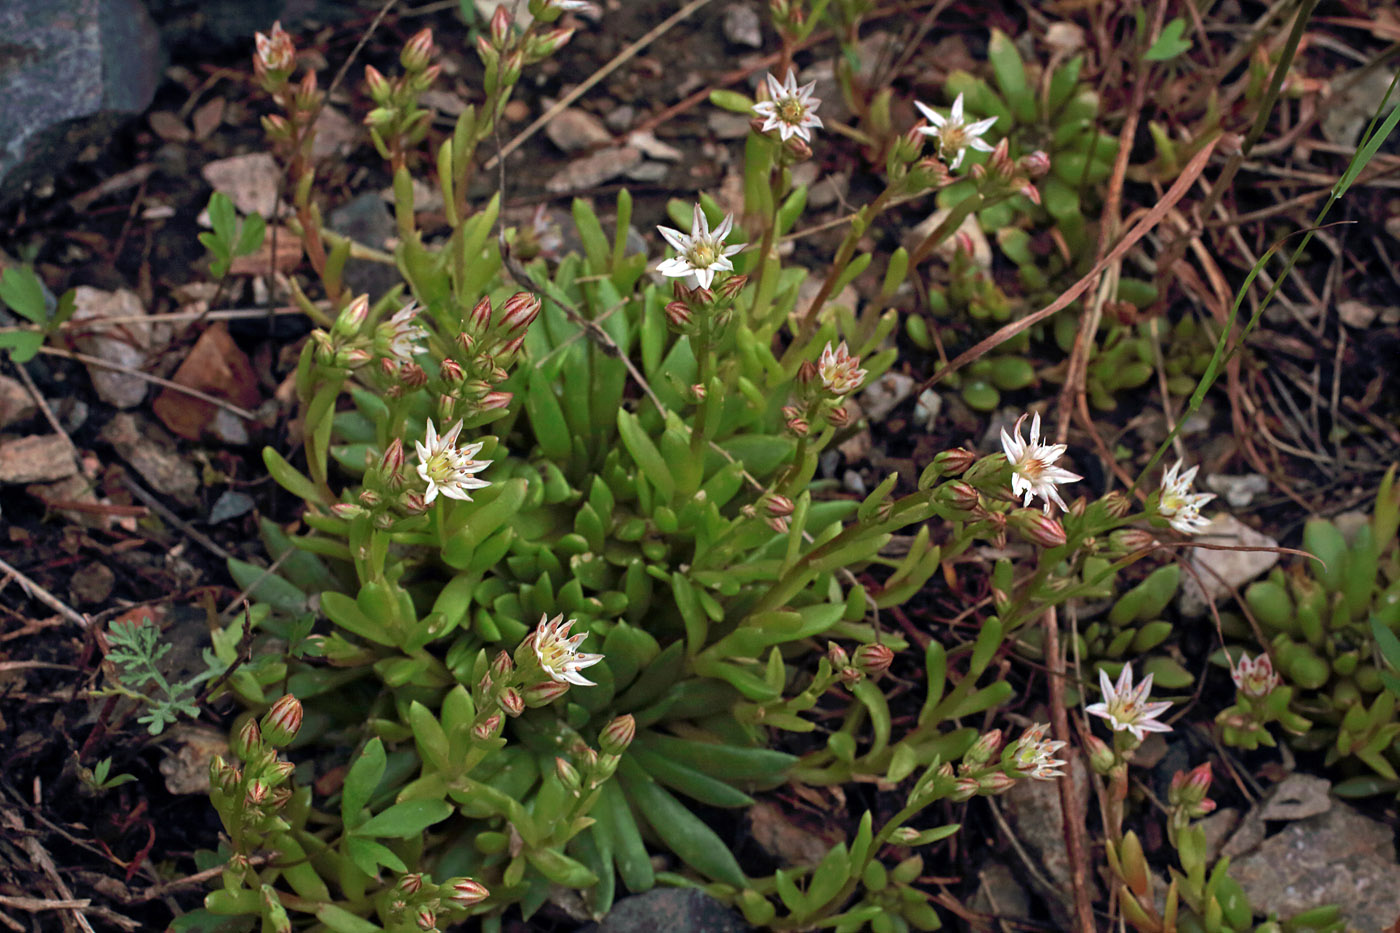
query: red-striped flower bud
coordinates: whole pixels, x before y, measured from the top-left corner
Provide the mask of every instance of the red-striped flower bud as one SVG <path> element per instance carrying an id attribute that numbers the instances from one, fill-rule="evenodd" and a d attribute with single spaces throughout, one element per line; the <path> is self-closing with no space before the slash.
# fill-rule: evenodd
<path id="1" fill-rule="evenodd" d="M 524 699 L 515 688 L 507 688 L 501 691 L 497 698 L 498 705 L 511 717 L 516 717 L 522 714 L 526 708 Z"/>
<path id="2" fill-rule="evenodd" d="M 400 56 L 400 63 L 407 71 L 421 71 L 428 67 L 436 51 L 431 27 L 425 27 L 413 36 L 406 44 Z"/>
<path id="3" fill-rule="evenodd" d="M 266 713 L 261 722 L 261 729 L 264 739 L 275 747 L 282 747 L 294 740 L 301 727 L 303 719 L 303 707 L 294 695 L 287 694 L 275 702 Z"/>
<path id="4" fill-rule="evenodd" d="M 492 411 L 507 408 L 513 399 L 513 393 L 502 391 L 493 391 L 482 396 L 477 402 L 477 408 L 481 411 Z"/>
<path id="5" fill-rule="evenodd" d="M 682 301 L 673 301 L 666 304 L 664 310 L 668 323 L 674 328 L 679 330 L 688 327 L 692 320 L 692 313 L 689 307 Z"/>
<path id="6" fill-rule="evenodd" d="M 490 326 L 493 310 L 489 296 L 483 296 L 476 304 L 468 316 L 467 323 L 467 332 L 480 335 L 486 334 Z"/>
<path id="7" fill-rule="evenodd" d="M 1047 548 L 1055 548 L 1066 544 L 1066 534 L 1063 527 L 1057 520 L 1046 515 L 1041 510 L 1023 509 L 1014 510 L 1007 521 L 1021 536 L 1031 543 Z"/>
<path id="8" fill-rule="evenodd" d="M 848 426 L 851 420 L 849 411 L 843 406 L 838 406 L 827 412 L 827 420 L 836 428 L 843 428 Z"/>
<path id="9" fill-rule="evenodd" d="M 794 510 L 794 504 L 788 497 L 773 493 L 764 496 L 760 503 L 770 517 L 783 518 L 791 515 Z"/>
<path id="10" fill-rule="evenodd" d="M 387 107 L 390 101 L 393 93 L 393 88 L 389 80 L 377 69 L 371 65 L 366 65 L 364 72 L 365 88 L 368 96 L 378 107 Z"/>
<path id="11" fill-rule="evenodd" d="M 856 667 L 868 676 L 875 678 L 888 670 L 893 661 L 894 656 L 893 651 L 885 644 L 864 644 L 857 648 L 853 656 L 853 662 Z"/>
<path id="12" fill-rule="evenodd" d="M 445 898 L 451 906 L 460 909 L 466 909 L 488 898 L 490 894 L 485 886 L 470 878 L 459 878 L 448 881 L 444 886 L 452 891 Z"/>
<path id="13" fill-rule="evenodd" d="M 562 757 L 556 756 L 555 760 L 556 768 L 556 774 L 566 789 L 577 794 L 582 784 L 581 778 L 577 769 L 568 761 Z"/>
<path id="14" fill-rule="evenodd" d="M 561 697 L 568 692 L 570 684 L 566 682 L 557 682 L 550 679 L 525 688 L 522 695 L 525 705 L 531 708 L 538 708 L 548 705 Z"/>
<path id="15" fill-rule="evenodd" d="M 501 308 L 500 327 L 505 334 L 512 336 L 523 333 L 537 317 L 542 307 L 539 297 L 531 293 L 522 291 L 510 297 Z"/>
<path id="16" fill-rule="evenodd" d="M 621 755 L 634 740 L 636 732 L 636 725 L 635 718 L 630 714 L 624 714 L 613 719 L 601 732 L 598 740 L 600 749 L 604 754 L 613 755 Z"/>
<path id="17" fill-rule="evenodd" d="M 472 731 L 473 737 L 480 741 L 485 741 L 495 737 L 500 728 L 503 721 L 499 714 L 493 714 L 482 722 L 474 727 Z"/>
<path id="18" fill-rule="evenodd" d="M 238 757 L 248 763 L 261 753 L 263 746 L 261 732 L 256 721 L 250 717 L 240 729 L 234 741 L 233 750 Z"/>
<path id="19" fill-rule="evenodd" d="M 493 47 L 498 50 L 504 50 L 509 41 L 513 20 L 506 4 L 502 4 L 497 7 L 490 21 L 489 28 L 490 40 Z"/>
<path id="20" fill-rule="evenodd" d="M 436 915 L 432 910 L 425 908 L 418 911 L 416 915 L 416 922 L 418 927 L 426 933 L 432 933 L 437 929 L 436 924 L 437 920 Z"/>
<path id="21" fill-rule="evenodd" d="M 420 873 L 411 873 L 403 875 L 397 885 L 397 890 L 406 896 L 410 897 L 418 892 L 421 888 L 423 884 L 423 875 Z"/>
<path id="22" fill-rule="evenodd" d="M 401 438 L 394 438 L 387 447 L 380 463 L 380 472 L 387 477 L 393 477 L 401 474 L 405 460 L 405 456 L 403 444 Z"/>

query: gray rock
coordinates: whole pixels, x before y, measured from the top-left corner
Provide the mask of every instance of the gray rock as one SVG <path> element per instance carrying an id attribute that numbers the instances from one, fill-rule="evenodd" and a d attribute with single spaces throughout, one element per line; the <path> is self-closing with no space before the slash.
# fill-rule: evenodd
<path id="1" fill-rule="evenodd" d="M 136 370 L 141 369 L 153 347 L 151 328 L 144 324 L 128 322 L 117 325 L 79 329 L 75 343 L 80 351 L 106 362 Z M 75 311 L 71 320 L 76 323 L 86 321 L 98 322 L 110 318 L 126 319 L 145 315 L 147 311 L 136 294 L 125 289 L 109 292 L 87 286 L 78 286 L 75 290 Z M 118 408 L 131 408 L 140 404 L 146 397 L 149 385 L 141 376 L 88 363 L 87 368 L 95 390 L 102 400 Z"/>
<path id="2" fill-rule="evenodd" d="M 725 9 L 722 24 L 723 33 L 727 41 L 736 46 L 746 46 L 752 48 L 762 48 L 763 42 L 760 18 L 757 12 L 752 6 L 736 3 L 730 5 Z"/>
<path id="3" fill-rule="evenodd" d="M 1214 474 L 1205 478 L 1205 487 L 1218 494 L 1233 508 L 1244 508 L 1250 505 L 1256 496 L 1266 493 L 1268 489 L 1268 479 L 1260 474 L 1251 473 L 1240 475 Z"/>
<path id="4" fill-rule="evenodd" d="M 397 227 L 388 209 L 377 193 L 367 192 L 336 208 L 327 215 L 327 227 L 362 244 L 377 249 L 383 249 L 391 238 L 397 235 Z M 354 294 L 368 294 L 374 302 L 385 292 L 401 282 L 401 277 L 396 267 L 353 257 L 345 264 L 344 283 Z"/>
<path id="5" fill-rule="evenodd" d="M 62 479 L 77 473 L 78 467 L 71 445 L 62 435 L 48 434 L 25 437 L 0 444 L 0 483 L 23 483 L 44 482 Z"/>
<path id="6" fill-rule="evenodd" d="M 631 896 L 618 901 L 596 928 L 596 933 L 656 933 L 663 930 L 669 933 L 743 933 L 750 929 L 737 915 L 711 896 L 697 889 L 679 888 L 658 888 L 640 895 Z"/>
<path id="7" fill-rule="evenodd" d="M 197 502 L 200 485 L 198 475 L 192 464 L 179 456 L 175 449 L 175 442 L 165 430 L 148 418 L 124 412 L 117 415 L 103 427 L 99 437 L 115 448 L 120 456 L 157 492 L 169 496 L 184 505 L 192 505 Z"/>
<path id="8" fill-rule="evenodd" d="M 1289 775 L 1270 791 L 1267 798 L 1260 808 L 1260 817 L 1265 820 L 1300 820 L 1327 812 L 1334 805 L 1330 793 L 1331 783 L 1323 778 L 1301 773 L 1295 773 Z"/>
<path id="9" fill-rule="evenodd" d="M 1266 572 L 1279 561 L 1279 552 L 1270 550 L 1196 550 L 1188 560 L 1195 573 L 1188 573 L 1183 577 L 1178 603 L 1182 614 L 1194 619 L 1205 613 L 1207 605 L 1229 595 L 1232 588 L 1238 588 Z M 1204 543 L 1259 548 L 1277 548 L 1277 541 L 1252 529 L 1231 515 L 1222 512 L 1195 539 Z"/>
<path id="10" fill-rule="evenodd" d="M 1064 841 L 1062 812 L 1057 781 L 1024 780 L 1016 783 L 1004 796 L 1006 818 L 1013 831 L 1034 857 L 1041 873 L 1055 887 L 1038 892 L 1045 898 L 1059 929 L 1073 929 L 1071 900 L 1072 880 L 1068 852 Z M 1089 812 L 1089 783 L 1087 767 L 1081 755 L 1068 756 L 1073 793 L 1082 812 Z M 1091 873 L 1086 875 L 1092 898 L 1097 899 L 1097 886 Z"/>
<path id="11" fill-rule="evenodd" d="M 670 173 L 670 167 L 663 163 L 651 161 L 644 161 L 628 170 L 626 177 L 632 180 L 647 183 L 658 183 L 665 179 Z"/>
<path id="12" fill-rule="evenodd" d="M 115 584 L 115 573 L 103 563 L 93 563 L 75 572 L 70 580 L 69 589 L 70 598 L 78 605 L 94 605 L 102 603 L 110 596 Z"/>
<path id="13" fill-rule="evenodd" d="M 860 405 L 871 421 L 882 421 L 903 401 L 912 393 L 917 384 L 914 379 L 901 373 L 888 372 L 865 388 L 860 394 Z"/>
<path id="14" fill-rule="evenodd" d="M 0 7 L 0 98 L 5 102 L 0 111 L 0 205 L 6 204 L 36 185 L 45 184 L 87 145 L 104 142 L 127 117 L 141 113 L 151 103 L 163 66 L 159 32 L 138 0 L 6 0 Z"/>
<path id="15" fill-rule="evenodd" d="M 27 420 L 36 414 L 37 406 L 28 390 L 22 383 L 7 376 L 0 375 L 0 429 L 6 428 L 14 424 Z"/>
<path id="16" fill-rule="evenodd" d="M 1338 904 L 1351 929 L 1376 931 L 1389 928 L 1400 914 L 1400 865 L 1396 864 L 1394 831 L 1387 825 L 1367 818 L 1345 803 L 1335 802 L 1328 811 L 1287 825 L 1282 831 L 1264 840 L 1255 850 L 1230 863 L 1229 874 L 1241 885 L 1257 911 L 1275 911 L 1285 920 L 1307 909 L 1331 903 Z"/>
<path id="17" fill-rule="evenodd" d="M 215 502 L 210 512 L 208 520 L 209 524 L 213 525 L 239 517 L 254 509 L 254 501 L 247 494 L 232 490 L 225 490 Z"/>
<path id="18" fill-rule="evenodd" d="M 642 161 L 642 152 L 635 147 L 624 146 L 619 148 L 605 149 L 575 160 L 546 182 L 546 190 L 555 193 L 589 190 L 626 173 Z"/>
<path id="19" fill-rule="evenodd" d="M 577 152 L 596 147 L 609 145 L 612 141 L 612 134 L 601 119 L 593 114 L 576 108 L 567 108 L 555 115 L 545 127 L 545 132 L 548 137 L 558 148 L 567 153 Z"/>

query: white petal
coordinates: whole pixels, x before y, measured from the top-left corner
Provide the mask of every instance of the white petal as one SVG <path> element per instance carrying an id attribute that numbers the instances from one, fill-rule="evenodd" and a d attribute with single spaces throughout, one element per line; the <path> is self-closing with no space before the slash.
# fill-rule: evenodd
<path id="1" fill-rule="evenodd" d="M 722 241 L 727 238 L 733 226 L 733 214 L 727 214 L 724 219 L 712 235 L 713 239 L 717 241 Z"/>
<path id="2" fill-rule="evenodd" d="M 961 93 L 956 97 L 951 109 L 950 116 L 951 120 L 956 123 L 962 123 L 964 113 L 963 102 L 963 94 Z"/>
<path id="3" fill-rule="evenodd" d="M 766 82 L 768 91 L 771 100 L 775 101 L 783 95 L 784 88 L 782 83 L 777 80 L 770 72 L 766 76 Z"/>
<path id="4" fill-rule="evenodd" d="M 752 110 L 756 115 L 768 117 L 770 120 L 776 118 L 776 109 L 774 104 L 769 101 L 762 101 L 753 106 Z"/>
<path id="5" fill-rule="evenodd" d="M 994 147 L 985 141 L 977 137 L 970 137 L 968 140 L 968 148 L 982 152 L 994 152 Z"/>
<path id="6" fill-rule="evenodd" d="M 676 229 L 662 226 L 658 226 L 657 229 L 661 234 L 667 243 L 679 252 L 684 252 L 690 248 L 691 243 L 690 239 Z"/>
<path id="7" fill-rule="evenodd" d="M 689 275 L 694 271 L 688 261 L 681 257 L 673 257 L 658 264 L 656 271 L 663 276 L 677 278 Z"/>
<path id="8" fill-rule="evenodd" d="M 693 275 L 700 287 L 708 289 L 713 281 L 714 273 L 711 268 L 706 268 L 702 269 L 694 269 Z"/>
<path id="9" fill-rule="evenodd" d="M 940 128 L 946 124 L 946 118 L 921 102 L 915 101 L 915 105 L 928 121 L 936 128 Z M 926 128 L 925 132 L 929 132 Z"/>
<path id="10" fill-rule="evenodd" d="M 976 122 L 966 127 L 965 132 L 970 136 L 980 136 L 995 125 L 998 118 L 994 116 Z"/>

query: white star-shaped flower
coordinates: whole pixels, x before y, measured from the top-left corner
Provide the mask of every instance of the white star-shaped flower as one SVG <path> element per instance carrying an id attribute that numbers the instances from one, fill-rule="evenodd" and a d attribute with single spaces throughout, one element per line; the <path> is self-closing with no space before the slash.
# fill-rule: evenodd
<path id="1" fill-rule="evenodd" d="M 1052 501 L 1062 509 L 1067 509 L 1056 488 L 1057 484 L 1078 482 L 1082 477 L 1053 464 L 1066 452 L 1067 444 L 1042 444 L 1040 437 L 1040 418 L 1037 412 L 1033 418 L 1028 442 L 1021 439 L 1021 426 L 1027 416 L 1023 415 L 1015 423 L 1013 435 L 1002 429 L 1001 440 L 1006 458 L 1012 469 L 1012 491 L 1019 496 L 1024 496 L 1023 506 L 1029 506 L 1034 496 L 1039 495 L 1045 500 L 1044 511 L 1049 514 Z"/>
<path id="2" fill-rule="evenodd" d="M 783 142 L 795 136 L 806 142 L 811 143 L 811 128 L 822 128 L 822 119 L 814 114 L 822 100 L 811 96 L 817 82 L 813 81 L 799 88 L 796 84 L 795 72 L 790 70 L 783 82 L 779 82 L 771 73 L 766 76 L 769 100 L 756 103 L 752 109 L 755 114 L 765 118 L 761 131 L 766 132 L 777 129 Z"/>
<path id="3" fill-rule="evenodd" d="M 1147 703 L 1154 675 L 1148 674 L 1137 686 L 1133 685 L 1132 664 L 1124 665 L 1116 684 L 1110 682 L 1108 675 L 1100 668 L 1099 675 L 1103 701 L 1086 707 L 1086 713 L 1107 719 L 1113 731 L 1128 731 L 1140 742 L 1144 740 L 1146 732 L 1170 732 L 1172 727 L 1157 718 L 1172 706 L 1168 701 Z"/>
<path id="4" fill-rule="evenodd" d="M 471 501 L 469 490 L 487 487 L 490 483 L 472 475 L 486 468 L 492 461 L 471 459 L 482 449 L 483 441 L 457 448 L 455 444 L 464 424 L 460 421 L 446 434 L 439 436 L 433 423 L 430 419 L 426 424 L 425 442 L 415 442 L 419 463 L 417 467 L 418 476 L 428 485 L 423 502 L 430 505 L 439 493 L 450 498 Z"/>
<path id="5" fill-rule="evenodd" d="M 1053 756 L 1068 743 L 1044 738 L 1050 726 L 1040 723 L 1026 730 L 1008 752 L 1008 756 L 1014 769 L 1036 780 L 1052 780 L 1065 775 L 1060 769 L 1067 763 Z"/>
<path id="6" fill-rule="evenodd" d="M 587 632 L 569 636 L 569 632 L 575 620 L 564 621 L 562 613 L 549 620 L 546 613 L 542 615 L 539 625 L 529 637 L 535 655 L 542 670 L 556 683 L 567 683 L 580 686 L 592 686 L 596 685 L 578 672 L 603 660 L 603 654 L 580 653 L 576 650 L 586 637 Z"/>
<path id="7" fill-rule="evenodd" d="M 694 208 L 691 232 L 688 236 L 673 228 L 658 226 L 658 230 L 669 245 L 679 254 L 660 263 L 656 270 L 663 276 L 674 278 L 693 276 L 700 287 L 708 289 L 717 271 L 733 271 L 734 266 L 728 257 L 740 251 L 743 245 L 725 245 L 725 240 L 733 226 L 733 216 L 728 214 L 712 233 L 701 206 L 697 204 Z"/>
<path id="8" fill-rule="evenodd" d="M 859 368 L 860 359 L 849 354 L 846 342 L 842 341 L 834 350 L 829 341 L 820 355 L 818 366 L 818 373 L 825 388 L 838 397 L 859 389 L 868 371 Z"/>
<path id="9" fill-rule="evenodd" d="M 915 101 L 915 105 L 933 126 L 919 128 L 922 134 L 936 138 L 939 143 L 941 157 L 948 161 L 950 170 L 956 170 L 961 164 L 968 148 L 984 152 L 993 152 L 993 147 L 980 137 L 998 121 L 996 116 L 991 117 L 969 124 L 964 121 L 963 95 L 959 94 L 952 105 L 950 115 L 946 117 L 919 101 Z"/>
<path id="10" fill-rule="evenodd" d="M 413 323 L 419 312 L 416 302 L 411 302 L 393 314 L 386 322 L 379 325 L 376 336 L 378 345 L 385 356 L 391 357 L 402 363 L 413 363 L 415 356 L 428 351 L 418 343 L 429 336 L 428 331 Z"/>
<path id="11" fill-rule="evenodd" d="M 1199 467 L 1195 466 L 1177 475 L 1184 463 L 1180 459 L 1165 472 L 1162 479 L 1158 511 L 1160 515 L 1168 519 L 1171 527 L 1184 534 L 1196 534 L 1210 525 L 1210 521 L 1200 515 L 1200 508 L 1216 497 L 1214 493 L 1191 493 L 1191 485 Z"/>

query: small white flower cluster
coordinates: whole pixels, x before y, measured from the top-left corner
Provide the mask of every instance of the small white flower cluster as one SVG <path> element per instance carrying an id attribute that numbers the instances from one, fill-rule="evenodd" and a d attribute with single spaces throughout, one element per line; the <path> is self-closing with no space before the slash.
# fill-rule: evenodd
<path id="1" fill-rule="evenodd" d="M 771 73 L 766 76 L 769 100 L 756 103 L 752 109 L 755 114 L 765 119 L 759 131 L 778 130 L 782 143 L 795 136 L 807 143 L 811 142 L 811 129 L 823 127 L 822 119 L 814 114 L 822 100 L 811 96 L 817 82 L 813 81 L 799 88 L 796 83 L 795 72 L 789 71 L 784 81 L 780 83 Z"/>
<path id="2" fill-rule="evenodd" d="M 603 660 L 603 655 L 577 652 L 578 646 L 587 638 L 587 632 L 570 636 L 569 632 L 576 620 L 564 620 L 562 613 L 550 620 L 545 613 L 536 629 L 529 637 L 533 651 L 541 669 L 556 683 L 566 683 L 579 686 L 592 686 L 596 685 L 578 672 Z"/>
<path id="3" fill-rule="evenodd" d="M 1210 525 L 1210 521 L 1199 514 L 1202 507 L 1216 497 L 1214 493 L 1191 493 L 1191 486 L 1199 467 L 1194 466 L 1180 474 L 1183 461 L 1179 460 L 1164 473 L 1161 484 L 1158 512 L 1161 516 L 1167 518 L 1171 527 L 1180 532 L 1189 535 L 1198 533 Z"/>
<path id="4" fill-rule="evenodd" d="M 950 172 L 960 167 L 969 148 L 983 152 L 993 152 L 993 147 L 980 137 L 998 121 L 995 116 L 968 124 L 965 120 L 963 94 L 958 94 L 951 108 L 950 115 L 946 117 L 919 101 L 914 101 L 915 105 L 933 126 L 919 128 L 919 132 L 938 140 L 941 158 L 947 160 Z"/>
<path id="5" fill-rule="evenodd" d="M 661 226 L 657 228 L 667 243 L 677 251 L 678 255 L 660 263 L 656 270 L 663 276 L 674 278 L 691 277 L 702 288 L 708 289 L 718 271 L 733 271 L 734 267 L 729 257 L 741 250 L 743 245 L 725 245 L 725 241 L 733 226 L 733 216 L 728 214 L 712 233 L 701 206 L 696 204 L 693 211 L 691 232 L 689 236 L 673 228 Z"/>

